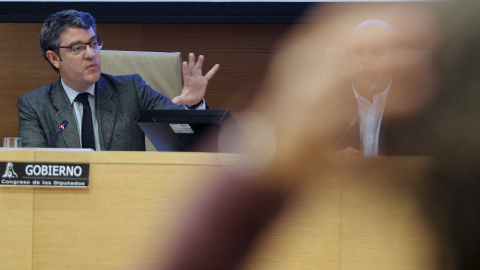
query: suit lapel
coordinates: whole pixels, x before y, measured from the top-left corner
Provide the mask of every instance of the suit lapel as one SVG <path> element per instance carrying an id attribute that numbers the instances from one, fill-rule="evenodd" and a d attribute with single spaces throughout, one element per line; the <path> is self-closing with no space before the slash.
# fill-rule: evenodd
<path id="1" fill-rule="evenodd" d="M 101 76 L 98 82 L 97 81 L 95 92 L 96 102 L 95 102 L 97 118 L 99 127 L 99 131 L 102 150 L 109 150 L 111 141 L 113 135 L 116 117 L 117 112 L 116 95 L 114 95 L 114 89 L 107 83 L 105 79 Z"/>
<path id="2" fill-rule="evenodd" d="M 394 121 L 388 117 L 390 113 L 389 112 L 389 107 L 395 100 L 395 95 L 397 90 L 395 88 L 393 82 L 392 82 L 386 102 L 384 110 L 384 113 L 387 112 L 387 116 L 382 116 L 380 128 L 378 141 L 379 155 L 393 155 L 394 138 L 391 137 L 395 135 L 394 129 L 395 125 Z"/>
<path id="3" fill-rule="evenodd" d="M 68 125 L 65 129 L 60 135 L 57 141 L 63 141 L 66 148 L 80 148 L 80 144 L 78 128 L 77 123 L 73 109 L 60 81 L 56 81 L 52 87 L 51 96 L 52 102 L 58 111 L 56 112 L 55 117 L 56 122 L 59 126 L 64 120 L 68 120 Z M 57 143 L 58 146 L 62 144 Z"/>
<path id="4" fill-rule="evenodd" d="M 345 113 L 346 115 L 350 115 L 350 120 L 347 125 L 342 128 L 337 143 L 336 149 L 339 150 L 345 149 L 347 147 L 351 147 L 356 149 L 362 151 L 361 147 L 360 138 L 360 119 L 358 113 L 358 104 L 350 82 L 341 89 L 346 89 L 345 95 L 342 95 L 342 100 L 339 101 L 339 105 Z"/>

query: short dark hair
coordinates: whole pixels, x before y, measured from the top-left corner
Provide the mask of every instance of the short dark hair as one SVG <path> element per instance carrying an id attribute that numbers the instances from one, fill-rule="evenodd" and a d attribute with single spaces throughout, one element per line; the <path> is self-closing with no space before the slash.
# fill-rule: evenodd
<path id="1" fill-rule="evenodd" d="M 40 45 L 43 57 L 53 67 L 56 72 L 60 72 L 49 60 L 47 56 L 47 51 L 52 50 L 58 55 L 61 61 L 58 47 L 60 44 L 60 34 L 67 29 L 72 27 L 79 28 L 87 29 L 92 28 L 96 32 L 96 26 L 95 21 L 91 14 L 86 12 L 83 12 L 71 9 L 72 10 L 66 10 L 60 11 L 49 16 L 46 20 L 41 30 L 40 35 Z"/>

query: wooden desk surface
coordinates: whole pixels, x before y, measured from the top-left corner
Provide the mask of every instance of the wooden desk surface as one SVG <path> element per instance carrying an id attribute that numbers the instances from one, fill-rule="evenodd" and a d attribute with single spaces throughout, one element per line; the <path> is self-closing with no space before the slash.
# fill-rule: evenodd
<path id="1" fill-rule="evenodd" d="M 90 162 L 91 187 L 87 189 L 39 188 L 0 188 L 0 228 L 3 232 L 0 242 L 1 263 L 7 269 L 136 269 L 153 259 L 160 260 L 167 254 L 173 233 L 182 221 L 181 216 L 209 186 L 210 180 L 218 168 L 240 157 L 228 154 L 197 153 L 113 152 L 96 152 L 64 150 L 22 150 L 16 151 L 0 150 L 0 161 L 75 162 Z M 300 195 L 260 238 L 244 268 L 245 269 L 433 269 L 435 240 L 422 219 L 422 213 L 410 187 L 420 182 L 427 158 L 393 157 L 385 158 L 339 160 L 340 172 L 322 178 L 313 176 L 301 190 Z M 364 162 L 380 164 L 375 171 L 363 174 L 357 170 Z"/>

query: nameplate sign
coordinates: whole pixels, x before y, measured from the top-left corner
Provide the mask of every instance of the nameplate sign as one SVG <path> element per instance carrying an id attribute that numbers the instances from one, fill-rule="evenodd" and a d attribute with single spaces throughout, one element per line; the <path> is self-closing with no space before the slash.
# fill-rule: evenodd
<path id="1" fill-rule="evenodd" d="M 73 188 L 89 188 L 89 172 L 90 164 L 86 163 L 38 163 L 34 162 L 30 163 L 20 162 L 2 162 L 0 165 L 0 176 L 1 174 L 0 186 L 21 186 L 44 187 Z"/>

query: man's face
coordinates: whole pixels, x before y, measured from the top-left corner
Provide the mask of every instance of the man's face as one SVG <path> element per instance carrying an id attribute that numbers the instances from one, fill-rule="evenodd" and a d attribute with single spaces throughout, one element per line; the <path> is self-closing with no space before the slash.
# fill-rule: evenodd
<path id="1" fill-rule="evenodd" d="M 51 60 L 54 65 L 58 68 L 61 76 L 65 84 L 75 90 L 79 91 L 83 91 L 98 81 L 101 73 L 101 60 L 100 51 L 91 49 L 90 46 L 86 46 L 86 49 L 78 55 L 74 55 L 69 49 L 63 48 L 58 49 L 61 60 L 57 59 L 57 62 Z M 92 28 L 87 29 L 77 28 L 69 28 L 60 34 L 60 46 L 70 46 L 77 43 L 86 43 L 96 39 L 96 34 Z"/>
<path id="2" fill-rule="evenodd" d="M 348 65 L 349 73 L 356 90 L 364 97 L 370 98 L 374 95 L 383 91 L 387 88 L 392 78 L 392 71 L 389 67 L 393 58 L 393 54 L 395 51 L 393 39 L 393 34 L 390 29 L 387 29 L 380 25 L 373 23 L 364 26 L 356 30 L 352 35 L 347 53 Z"/>

